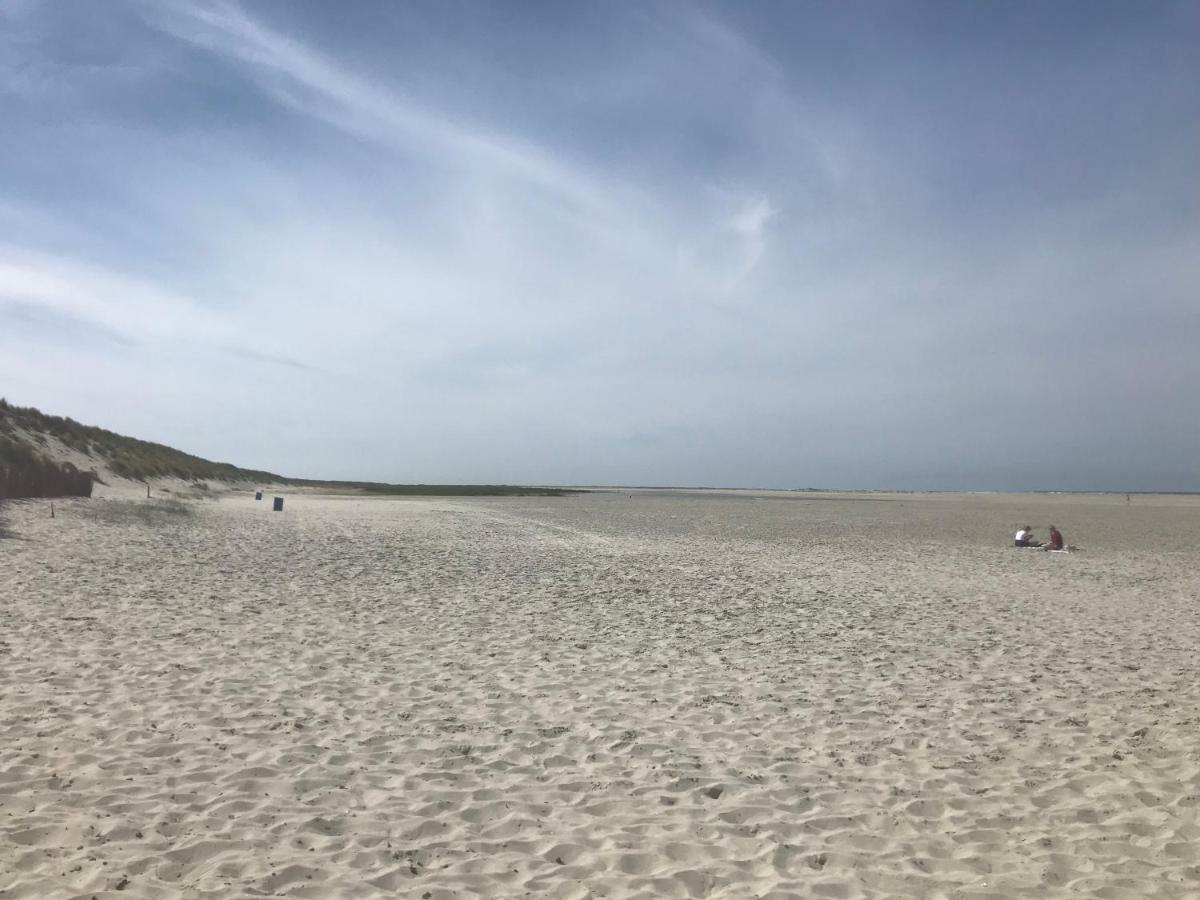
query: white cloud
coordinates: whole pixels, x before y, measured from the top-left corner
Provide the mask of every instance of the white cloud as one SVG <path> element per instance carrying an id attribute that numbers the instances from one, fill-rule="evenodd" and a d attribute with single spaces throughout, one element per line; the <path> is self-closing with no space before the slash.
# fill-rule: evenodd
<path id="1" fill-rule="evenodd" d="M 763 255 L 765 243 L 765 232 L 768 222 L 776 215 L 776 211 L 766 197 L 749 198 L 730 220 L 730 226 L 743 242 L 743 272 L 747 273 L 757 266 Z"/>
<path id="2" fill-rule="evenodd" d="M 69 369 L 44 378 L 46 395 L 17 398 L 240 462 L 304 474 L 425 480 L 660 480 L 795 484 L 788 453 L 861 463 L 859 483 L 887 470 L 886 436 L 900 434 L 937 466 L 953 461 L 974 435 L 1054 433 L 1058 407 L 1038 384 L 1012 386 L 1014 367 L 1061 378 L 1057 348 L 1068 346 L 1079 410 L 1150 387 L 1169 400 L 1195 370 L 1194 354 L 1179 349 L 1195 284 L 1189 243 L 1165 215 L 1159 233 L 1127 227 L 1149 203 L 1140 172 L 1116 172 L 1080 203 L 1006 207 L 1013 189 L 986 166 L 1007 159 L 962 120 L 925 130 L 930 100 L 903 95 L 885 61 L 860 84 L 828 82 L 821 62 L 773 58 L 722 18 L 688 5 L 622 18 L 605 53 L 577 61 L 559 47 L 553 73 L 540 55 L 503 64 L 492 34 L 467 35 L 429 15 L 473 62 L 468 75 L 434 60 L 406 68 L 384 53 L 357 53 L 352 29 L 325 44 L 303 5 L 264 7 L 185 2 L 138 7 L 152 29 L 110 29 L 107 59 L 167 60 L 154 78 L 0 101 L 14 140 L 1 143 L 0 221 L 0 376 L 36 389 L 44 358 Z M 37 321 L 32 310 L 121 338 L 118 348 Z M 1154 364 L 1098 367 L 1111 354 L 1154 357 Z M 505 81 L 473 105 L 471 78 Z M 1171 444 L 1170 426 L 1149 424 L 1145 441 Z M 1087 447 L 1102 429 L 1084 421 L 1072 439 Z M 516 22 L 509 50 L 535 43 Z M 73 60 L 56 46 L 42 55 Z"/>
<path id="3" fill-rule="evenodd" d="M 71 319 L 80 320 L 134 341 L 161 339 L 185 335 L 196 338 L 221 339 L 227 330 L 215 317 L 184 298 L 171 294 L 154 285 L 65 258 L 28 253 L 0 246 L 0 306 L 28 305 Z"/>
<path id="4" fill-rule="evenodd" d="M 532 142 L 499 133 L 427 109 L 382 83 L 357 75 L 297 41 L 276 32 L 231 4 L 180 3 L 167 8 L 169 15 L 153 7 L 150 19 L 180 38 L 237 61 L 259 85 L 279 101 L 355 135 L 441 161 L 454 160 L 462 166 L 499 171 L 547 191 L 568 203 L 578 205 L 592 214 L 611 209 L 608 187 Z"/>

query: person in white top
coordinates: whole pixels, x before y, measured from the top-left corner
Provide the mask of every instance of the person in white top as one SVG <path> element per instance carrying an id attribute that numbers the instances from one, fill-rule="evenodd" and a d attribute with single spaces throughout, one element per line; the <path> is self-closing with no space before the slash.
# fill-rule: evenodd
<path id="1" fill-rule="evenodd" d="M 1016 532 L 1014 543 L 1015 547 L 1042 547 L 1041 543 L 1034 539 L 1031 526 L 1026 525 Z"/>

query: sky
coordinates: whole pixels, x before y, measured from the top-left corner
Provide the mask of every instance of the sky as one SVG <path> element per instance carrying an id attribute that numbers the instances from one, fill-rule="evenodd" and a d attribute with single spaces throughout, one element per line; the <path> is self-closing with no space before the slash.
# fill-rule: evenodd
<path id="1" fill-rule="evenodd" d="M 386 481 L 1002 490 L 1200 490 L 1200 5 L 1193 2 L 554 2 L 253 2 L 0 0 L 0 396 L 214 459 L 295 476 Z"/>

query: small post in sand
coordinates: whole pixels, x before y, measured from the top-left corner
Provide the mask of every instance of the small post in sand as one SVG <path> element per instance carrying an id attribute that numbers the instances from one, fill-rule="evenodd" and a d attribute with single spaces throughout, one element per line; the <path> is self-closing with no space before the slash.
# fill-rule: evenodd
<path id="1" fill-rule="evenodd" d="M 55 509 L 53 501 L 52 501 L 50 505 L 51 509 L 51 519 L 55 518 Z"/>
<path id="2" fill-rule="evenodd" d="M 148 481 L 147 481 L 146 486 L 147 490 L 147 494 L 146 495 L 148 500 L 150 497 L 150 486 Z"/>

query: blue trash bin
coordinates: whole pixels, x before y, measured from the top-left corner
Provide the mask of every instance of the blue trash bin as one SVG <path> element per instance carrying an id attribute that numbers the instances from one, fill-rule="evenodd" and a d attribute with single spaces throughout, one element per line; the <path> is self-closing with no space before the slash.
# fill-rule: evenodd
<path id="1" fill-rule="evenodd" d="M 275 497 L 274 500 L 273 511 L 283 511 L 284 498 L 280 497 Z"/>
<path id="2" fill-rule="evenodd" d="M 256 502 L 261 500 L 263 495 L 261 491 L 256 491 L 255 494 L 255 498 Z"/>

